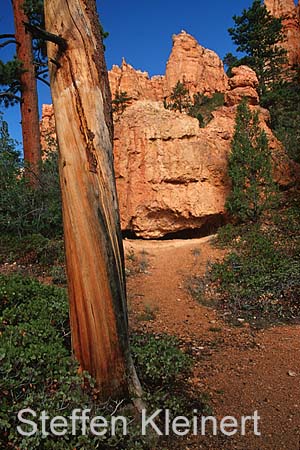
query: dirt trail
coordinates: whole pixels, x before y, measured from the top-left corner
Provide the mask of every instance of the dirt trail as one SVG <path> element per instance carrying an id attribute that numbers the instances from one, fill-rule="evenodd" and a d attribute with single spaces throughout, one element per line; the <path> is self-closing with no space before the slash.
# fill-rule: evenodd
<path id="1" fill-rule="evenodd" d="M 222 439 L 205 437 L 184 441 L 184 447 L 181 441 L 180 450 L 195 449 L 285 450 L 300 450 L 300 326 L 278 326 L 255 332 L 245 323 L 240 327 L 231 327 L 220 318 L 215 310 L 199 304 L 190 296 L 185 287 L 188 277 L 194 274 L 204 274 L 208 263 L 222 257 L 224 252 L 211 246 L 209 237 L 200 239 L 165 241 L 124 241 L 126 254 L 131 256 L 127 266 L 135 267 L 135 271 L 145 271 L 128 277 L 128 283 L 130 322 L 133 329 L 159 333 L 164 332 L 178 336 L 188 345 L 193 354 L 195 365 L 193 377 L 189 381 L 201 391 L 211 394 L 214 415 L 220 419 L 228 414 L 238 418 L 243 415 L 252 415 L 256 409 L 261 417 L 259 424 L 260 437 L 254 436 L 250 429 L 245 436 L 236 435 Z"/>

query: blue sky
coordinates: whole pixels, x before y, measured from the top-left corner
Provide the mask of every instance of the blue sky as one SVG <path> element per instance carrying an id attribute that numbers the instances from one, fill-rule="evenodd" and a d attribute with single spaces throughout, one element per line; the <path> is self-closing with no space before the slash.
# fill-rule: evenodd
<path id="1" fill-rule="evenodd" d="M 252 0 L 216 0 L 212 1 L 192 0 L 181 1 L 177 0 L 153 0 L 149 2 L 138 0 L 97 0 L 100 19 L 105 30 L 111 33 L 105 43 L 106 47 L 106 59 L 108 70 L 114 64 L 120 65 L 123 56 L 134 67 L 148 72 L 150 76 L 164 73 L 166 63 L 172 47 L 172 34 L 177 34 L 183 29 L 194 36 L 200 44 L 217 52 L 221 58 L 229 51 L 234 52 L 234 48 L 228 34 L 227 29 L 233 24 L 232 17 L 234 13 L 238 15 L 252 4 Z M 11 0 L 2 0 L 0 16 L 0 33 L 13 33 L 13 19 L 11 7 Z M 5 118 L 9 124 L 10 133 L 16 139 L 21 141 L 21 134 L 19 106 L 5 110 Z M 51 102 L 50 90 L 39 82 L 39 104 Z M 0 49 L 0 58 L 4 59 L 10 56 L 14 48 L 10 46 L 5 49 Z"/>

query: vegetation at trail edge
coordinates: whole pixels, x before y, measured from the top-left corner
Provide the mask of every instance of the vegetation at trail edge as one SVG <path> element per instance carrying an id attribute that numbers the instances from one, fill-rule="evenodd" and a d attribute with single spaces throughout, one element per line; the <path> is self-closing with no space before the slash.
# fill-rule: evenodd
<path id="1" fill-rule="evenodd" d="M 258 112 L 251 112 L 246 99 L 242 100 L 237 109 L 235 132 L 233 138 L 231 145 L 231 151 L 228 161 L 228 174 L 232 182 L 231 190 L 226 203 L 226 208 L 231 215 L 243 221 L 251 220 L 256 221 L 264 211 L 274 205 L 277 196 L 276 187 L 272 177 L 271 154 L 269 149 L 267 136 L 265 132 L 260 128 Z"/>
<path id="2" fill-rule="evenodd" d="M 21 449 L 41 450 L 46 449 L 79 449 L 108 448 L 139 450 L 151 448 L 151 441 L 148 436 L 141 436 L 139 431 L 140 425 L 136 420 L 134 410 L 124 401 L 118 412 L 125 415 L 132 424 L 130 436 L 123 436 L 121 426 L 116 436 L 108 434 L 99 437 L 90 435 L 81 436 L 79 423 L 75 436 L 69 435 L 59 437 L 50 434 L 46 440 L 40 432 L 30 437 L 24 437 L 17 432 L 17 412 L 28 406 L 39 414 L 44 409 L 52 418 L 61 410 L 66 418 L 74 408 L 91 409 L 91 416 L 98 415 L 105 417 L 110 424 L 112 414 L 118 408 L 116 402 L 101 402 L 93 380 L 85 372 L 83 377 L 77 373 L 78 365 L 71 355 L 71 347 L 67 297 L 64 289 L 42 284 L 32 279 L 17 275 L 13 276 L 0 276 L 0 361 L 0 394 L 2 399 L 0 409 L 0 442 L 1 448 L 17 447 Z M 138 372 L 145 386 L 145 396 L 150 402 L 149 409 L 154 411 L 167 403 L 174 415 L 188 408 L 187 398 L 180 394 L 180 381 L 189 371 L 191 363 L 188 356 L 179 349 L 176 339 L 162 335 L 158 337 L 138 334 L 132 336 L 132 349 Z"/>
<path id="3" fill-rule="evenodd" d="M 58 175 L 57 152 L 50 152 L 41 164 L 40 173 L 34 189 L 24 176 L 24 161 L 22 161 L 19 153 L 16 148 L 16 142 L 10 138 L 7 124 L 0 114 L 0 231 L 2 235 L 6 235 L 24 237 L 30 234 L 40 234 L 46 238 L 62 236 L 62 221 L 60 188 Z"/>

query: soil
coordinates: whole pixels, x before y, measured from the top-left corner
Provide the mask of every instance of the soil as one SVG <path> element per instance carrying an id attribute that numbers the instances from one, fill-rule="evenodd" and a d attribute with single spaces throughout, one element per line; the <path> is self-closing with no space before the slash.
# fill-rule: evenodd
<path id="1" fill-rule="evenodd" d="M 199 303 L 191 296 L 187 287 L 190 277 L 205 275 L 209 263 L 223 258 L 226 251 L 214 247 L 211 242 L 213 236 L 198 239 L 174 240 L 166 241 L 124 240 L 126 264 L 129 319 L 131 330 L 135 331 L 159 334 L 164 333 L 177 336 L 184 350 L 193 356 L 194 371 L 186 381 L 186 390 L 201 398 L 207 398 L 212 409 L 212 413 L 219 421 L 226 416 L 233 416 L 238 419 L 239 426 L 241 416 L 252 416 L 256 410 L 260 418 L 258 425 L 259 437 L 254 434 L 253 421 L 249 421 L 245 436 L 241 436 L 240 429 L 234 436 L 226 437 L 219 432 L 216 437 L 210 434 L 194 436 L 190 434 L 182 438 L 177 437 L 160 443 L 159 449 L 170 450 L 196 450 L 200 449 L 221 450 L 300 450 L 300 325 L 279 326 L 278 324 L 260 330 L 254 329 L 244 321 L 235 320 L 240 326 L 230 325 L 214 304 L 207 306 Z M 51 279 L 42 269 L 34 264 L 15 263 L 1 265 L 0 273 L 18 272 L 34 276 L 46 283 L 51 283 Z"/>
<path id="2" fill-rule="evenodd" d="M 127 258 L 129 315 L 131 329 L 141 331 L 176 335 L 193 356 L 194 364 L 193 375 L 186 381 L 202 395 L 208 393 L 214 414 L 219 420 L 225 416 L 234 416 L 240 421 L 240 416 L 252 416 L 257 409 L 260 418 L 258 425 L 259 437 L 254 434 L 253 421 L 248 423 L 245 436 L 241 436 L 239 432 L 230 437 L 224 437 L 220 432 L 218 436 L 190 436 L 173 440 L 172 447 L 167 445 L 163 448 L 186 450 L 210 449 L 219 450 L 231 449 L 250 450 L 300 450 L 300 325 L 276 326 L 254 331 L 247 323 L 241 321 L 239 327 L 228 325 L 214 307 L 204 306 L 191 297 L 186 286 L 190 276 L 205 274 L 208 263 L 224 257 L 224 251 L 213 247 L 210 242 L 211 236 L 200 239 L 164 241 L 124 240 Z"/>

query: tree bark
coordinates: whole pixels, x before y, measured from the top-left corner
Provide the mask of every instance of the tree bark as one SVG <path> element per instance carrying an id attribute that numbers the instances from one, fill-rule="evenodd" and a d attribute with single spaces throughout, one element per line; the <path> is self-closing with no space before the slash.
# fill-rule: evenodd
<path id="1" fill-rule="evenodd" d="M 33 62 L 32 39 L 31 34 L 26 32 L 23 22 L 28 22 L 28 18 L 25 14 L 23 8 L 24 0 L 12 0 L 15 28 L 15 38 L 17 42 L 16 52 L 18 58 L 23 64 L 24 71 L 21 75 L 20 81 L 21 85 L 21 101 L 20 106 L 21 110 L 22 130 L 24 157 L 25 162 L 29 165 L 28 171 L 30 180 L 33 185 L 37 184 L 41 158 L 40 141 L 39 115 L 38 108 L 38 99 L 34 65 Z"/>
<path id="2" fill-rule="evenodd" d="M 59 149 L 59 166 L 62 195 L 66 259 L 73 349 L 82 369 L 88 371 L 96 380 L 103 398 L 127 396 L 133 383 L 140 389 L 130 357 L 129 347 L 123 249 L 121 237 L 119 215 L 113 166 L 112 141 L 113 131 L 111 109 L 111 99 L 95 0 L 45 0 L 46 30 L 67 40 L 67 50 L 62 50 L 52 43 L 48 43 L 48 57 L 57 62 L 50 65 L 50 80 Z"/>

